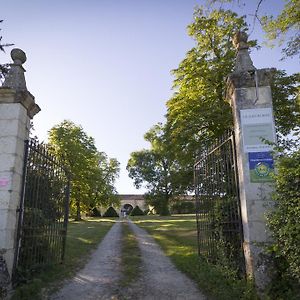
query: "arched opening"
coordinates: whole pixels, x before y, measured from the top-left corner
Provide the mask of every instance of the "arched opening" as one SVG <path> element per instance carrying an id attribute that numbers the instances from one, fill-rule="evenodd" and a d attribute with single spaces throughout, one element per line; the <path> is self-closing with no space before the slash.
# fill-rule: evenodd
<path id="1" fill-rule="evenodd" d="M 129 215 L 133 208 L 133 206 L 132 205 L 127 203 L 126 205 L 125 203 L 122 209 L 122 212 L 125 213 L 127 214 L 125 215 Z"/>

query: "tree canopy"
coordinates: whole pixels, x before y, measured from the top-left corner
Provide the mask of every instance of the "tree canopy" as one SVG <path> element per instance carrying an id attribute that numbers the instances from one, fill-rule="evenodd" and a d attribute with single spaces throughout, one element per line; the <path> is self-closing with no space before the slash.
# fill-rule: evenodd
<path id="1" fill-rule="evenodd" d="M 266 34 L 266 38 L 271 43 L 270 45 L 278 44 L 279 46 L 283 46 L 282 51 L 284 58 L 296 56 L 300 54 L 300 4 L 299 0 L 284 0 L 284 6 L 277 16 L 271 14 L 267 14 L 261 15 L 260 10 L 262 3 L 264 2 L 272 5 L 271 0 L 256 0 L 256 8 L 251 15 L 255 18 L 252 25 L 254 27 L 256 23 L 255 21 L 258 20 Z M 211 5 L 218 3 L 235 2 L 243 6 L 248 7 L 250 1 L 230 0 L 211 0 L 207 2 Z"/>
<path id="2" fill-rule="evenodd" d="M 233 126 L 230 104 L 225 101 L 226 88 L 226 78 L 233 70 L 237 50 L 233 47 L 232 40 L 233 34 L 238 31 L 247 31 L 247 25 L 244 17 L 240 17 L 233 11 L 221 9 L 207 9 L 200 7 L 195 9 L 193 22 L 188 26 L 188 34 L 195 40 L 195 46 L 189 51 L 176 69 L 172 71 L 175 78 L 173 87 L 174 93 L 167 103 L 166 123 L 162 125 L 156 125 L 145 135 L 145 139 L 150 142 L 151 146 L 150 150 L 143 150 L 132 153 L 127 168 L 137 188 L 144 184 L 153 199 L 158 195 L 170 195 L 189 192 L 193 182 L 193 166 L 202 148 L 213 141 L 225 131 Z M 272 85 L 273 100 L 277 131 L 281 145 L 288 141 L 287 136 L 299 130 L 299 74 L 287 75 L 283 70 L 274 72 L 274 79 Z M 249 41 L 249 47 L 256 47 L 256 41 Z M 167 189 L 163 184 L 167 182 L 171 188 Z"/>
<path id="3" fill-rule="evenodd" d="M 288 57 L 295 56 L 300 54 L 300 0 L 291 0 L 286 2 L 282 11 L 275 17 L 271 15 L 267 15 L 263 17 L 261 21 L 264 29 L 267 35 L 267 38 L 272 41 L 277 41 L 281 45 L 286 42 L 285 46 L 282 51 L 283 51 L 284 55 Z"/>
<path id="4" fill-rule="evenodd" d="M 244 19 L 233 12 L 228 10 L 220 10 L 206 11 L 202 8 L 197 8 L 194 13 L 194 22 L 188 26 L 188 34 L 195 40 L 195 46 L 188 52 L 178 68 L 172 71 L 175 77 L 173 86 L 174 94 L 167 103 L 167 123 L 173 139 L 178 149 L 178 153 L 186 154 L 189 160 L 194 160 L 197 152 L 202 143 L 206 143 L 207 139 L 216 137 L 224 132 L 228 128 L 232 126 L 232 121 L 230 105 L 224 101 L 224 94 L 226 87 L 226 83 L 225 79 L 231 72 L 234 65 L 235 51 L 231 39 L 234 32 L 247 29 Z"/>
<path id="5" fill-rule="evenodd" d="M 104 152 L 99 152 L 95 145 L 94 139 L 86 134 L 81 126 L 79 126 L 70 121 L 65 121 L 53 127 L 49 132 L 49 144 L 52 148 L 55 154 L 62 159 L 72 175 L 71 204 L 71 212 L 76 213 L 76 218 L 81 219 L 81 211 L 87 211 L 97 205 L 103 204 L 108 205 L 118 200 L 115 196 L 116 192 L 114 186 L 114 182 L 119 172 L 119 164 L 116 159 L 109 159 Z"/>
<path id="6" fill-rule="evenodd" d="M 128 162 L 127 168 L 129 175 L 134 181 L 135 186 L 139 188 L 144 185 L 148 190 L 146 197 L 150 204 L 154 205 L 156 211 L 162 215 L 166 215 L 169 214 L 168 206 L 170 201 L 175 195 L 179 195 L 185 193 L 188 187 L 190 175 L 192 176 L 191 170 L 184 169 L 180 166 L 175 158 L 171 143 L 168 139 L 168 135 L 166 131 L 166 127 L 161 124 L 157 124 L 150 129 L 145 135 L 145 140 L 149 142 L 152 147 L 148 150 L 143 150 L 131 153 L 131 156 Z"/>

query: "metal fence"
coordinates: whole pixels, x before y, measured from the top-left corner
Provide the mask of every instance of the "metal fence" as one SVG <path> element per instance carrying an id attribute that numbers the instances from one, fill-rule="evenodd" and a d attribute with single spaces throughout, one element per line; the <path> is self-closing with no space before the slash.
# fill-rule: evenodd
<path id="1" fill-rule="evenodd" d="M 62 262 L 64 258 L 68 214 L 70 187 L 70 183 L 68 174 L 61 163 L 51 154 L 45 145 L 39 143 L 35 140 L 30 140 L 25 142 L 25 150 L 22 201 L 19 210 L 19 223 L 17 241 L 17 248 L 14 269 L 14 275 L 15 281 L 18 281 L 44 266 Z"/>
<path id="2" fill-rule="evenodd" d="M 196 201 L 196 208 L 198 239 L 198 245 L 199 255 L 202 255 L 212 262 L 228 266 L 232 269 L 237 270 L 239 274 L 245 275 L 245 265 L 242 245 L 243 241 L 242 227 L 240 213 L 240 206 L 236 162 L 234 137 L 231 131 L 227 131 L 226 133 L 212 144 L 202 150 L 200 160 L 196 163 L 194 169 Z"/>

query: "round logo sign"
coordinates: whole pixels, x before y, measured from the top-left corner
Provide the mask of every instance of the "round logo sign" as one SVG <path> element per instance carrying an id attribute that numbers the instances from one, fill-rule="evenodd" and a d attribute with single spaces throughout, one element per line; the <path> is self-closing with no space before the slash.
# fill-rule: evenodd
<path id="1" fill-rule="evenodd" d="M 270 169 L 268 165 L 268 164 L 261 162 L 259 162 L 255 167 L 255 171 L 258 176 L 263 177 L 269 175 L 270 171 Z"/>

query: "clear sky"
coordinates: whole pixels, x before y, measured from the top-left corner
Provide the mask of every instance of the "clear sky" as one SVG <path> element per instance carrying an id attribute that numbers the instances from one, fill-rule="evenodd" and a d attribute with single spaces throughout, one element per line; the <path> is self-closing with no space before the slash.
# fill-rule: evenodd
<path id="1" fill-rule="evenodd" d="M 194 5 L 201 5 L 204 1 L 194 0 L 12 0 L 0 0 L 0 19 L 5 19 L 2 28 L 3 42 L 11 42 L 26 52 L 28 61 L 25 63 L 27 86 L 42 110 L 34 119 L 35 134 L 42 140 L 46 140 L 48 129 L 66 119 L 81 125 L 87 134 L 95 138 L 97 148 L 101 151 L 105 151 L 109 157 L 116 157 L 121 164 L 121 171 L 117 186 L 118 193 L 140 193 L 144 190 L 136 190 L 127 175 L 126 166 L 130 152 L 149 147 L 143 138 L 144 133 L 154 124 L 164 121 L 165 103 L 172 94 L 172 78 L 170 71 L 176 68 L 187 52 L 193 45 L 193 41 L 187 36 L 186 26 L 192 22 Z M 252 57 L 256 68 L 271 67 L 285 69 L 290 73 L 299 71 L 299 63 L 296 59 L 280 61 L 281 55 L 279 49 L 264 48 L 253 52 Z M 282 6 L 283 0 L 266 0 L 261 9 L 276 13 Z M 248 12 L 239 7 L 235 7 L 241 14 L 254 13 L 256 1 L 252 1 Z M 0 53 L 0 63 L 11 61 L 7 50 L 7 54 Z M 261 33 L 257 25 L 251 37 L 261 39 Z"/>

